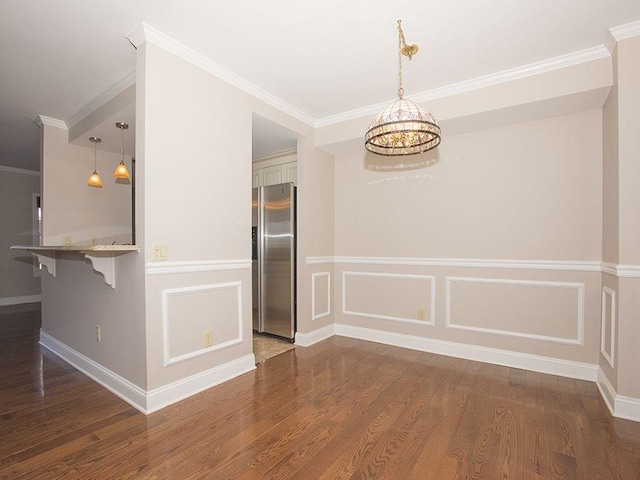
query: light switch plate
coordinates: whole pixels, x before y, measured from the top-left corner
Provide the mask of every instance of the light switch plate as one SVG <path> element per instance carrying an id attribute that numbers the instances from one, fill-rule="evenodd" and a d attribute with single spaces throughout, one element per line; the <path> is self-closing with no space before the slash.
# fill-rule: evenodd
<path id="1" fill-rule="evenodd" d="M 152 243 L 152 259 L 156 261 L 166 261 L 168 256 L 168 248 L 167 244 L 161 243 Z"/>

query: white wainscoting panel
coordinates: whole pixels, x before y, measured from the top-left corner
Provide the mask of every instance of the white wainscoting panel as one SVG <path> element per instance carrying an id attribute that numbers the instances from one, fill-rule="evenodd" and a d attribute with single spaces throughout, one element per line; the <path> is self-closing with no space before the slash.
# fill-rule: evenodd
<path id="1" fill-rule="evenodd" d="M 331 291 L 330 284 L 331 280 L 330 276 L 330 272 L 318 272 L 312 274 L 312 321 L 321 318 L 331 315 Z"/>
<path id="2" fill-rule="evenodd" d="M 234 345 L 243 342 L 242 325 L 242 293 L 241 282 L 232 282 L 165 289 L 162 292 L 163 341 L 164 359 L 164 367 Z M 225 290 L 235 290 L 236 314 L 235 331 L 225 336 L 231 336 L 220 343 L 215 343 L 217 333 L 212 326 L 214 338 L 214 346 L 198 348 L 176 355 L 171 354 L 171 320 L 170 307 L 171 299 L 181 296 L 193 296 L 195 312 L 200 315 L 212 315 L 219 313 L 215 307 L 216 295 Z M 211 307 L 211 311 L 203 311 L 202 306 L 196 305 L 196 300 L 201 300 L 208 294 Z M 193 333 L 200 339 L 200 332 Z"/>
<path id="3" fill-rule="evenodd" d="M 617 321 L 616 316 L 616 292 L 608 287 L 602 287 L 602 293 L 601 332 L 601 352 L 604 357 L 613 369 L 614 368 L 615 358 L 616 326 Z"/>
<path id="4" fill-rule="evenodd" d="M 584 345 L 584 313 L 585 285 L 581 283 L 486 278 L 459 277 L 446 277 L 446 327 L 483 333 L 502 335 L 576 345 Z M 543 333 L 536 320 L 544 319 L 547 323 L 544 328 L 552 328 L 554 324 L 550 317 L 556 313 L 543 297 L 558 289 L 573 296 L 562 300 L 566 315 L 573 315 L 575 320 L 575 335 L 565 336 L 553 332 Z M 480 286 L 496 286 L 504 291 L 502 300 L 491 304 L 484 302 L 484 297 L 475 290 L 475 297 L 455 297 L 453 290 L 456 285 L 475 284 L 476 289 Z M 467 320 L 473 318 L 476 324 L 466 324 L 451 311 L 455 308 L 465 308 L 473 312 L 473 315 L 466 315 Z M 530 331 L 506 328 L 516 318 L 528 318 L 520 324 L 532 327 Z M 527 304 L 529 308 L 523 308 L 516 315 L 513 311 L 516 305 Z M 556 301 L 560 301 L 561 295 L 557 292 Z M 493 295 L 501 295 L 500 291 L 493 291 Z M 536 319 L 536 307 L 541 308 Z M 489 293 L 492 288 L 485 288 L 485 293 Z M 510 309 L 509 302 L 515 302 Z M 481 325 L 482 320 L 486 326 Z M 543 289 L 547 289 L 546 295 Z"/>
<path id="5" fill-rule="evenodd" d="M 343 314 L 433 326 L 435 317 L 435 277 L 427 275 L 399 274 L 364 272 L 342 271 L 342 310 Z M 375 279 L 375 284 L 370 282 L 366 287 L 367 293 L 358 293 L 354 291 L 354 287 L 348 287 L 349 278 L 354 279 Z M 394 308 L 401 312 L 405 305 L 409 305 L 410 311 L 405 309 L 404 316 L 388 310 L 382 312 L 383 308 Z M 425 319 L 417 319 L 419 310 L 423 311 Z M 391 307 L 387 307 L 390 300 L 398 302 Z M 366 308 L 365 302 L 371 306 Z M 408 287 L 413 282 L 414 286 Z"/>

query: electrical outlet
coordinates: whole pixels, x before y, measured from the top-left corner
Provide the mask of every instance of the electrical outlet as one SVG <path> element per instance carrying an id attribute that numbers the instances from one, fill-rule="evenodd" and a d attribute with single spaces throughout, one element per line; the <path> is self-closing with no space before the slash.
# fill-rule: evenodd
<path id="1" fill-rule="evenodd" d="M 418 320 L 425 320 L 426 317 L 425 310 L 424 308 L 419 308 L 417 312 L 417 316 Z"/>
<path id="2" fill-rule="evenodd" d="M 63 246 L 71 246 L 72 244 L 72 240 L 70 235 L 66 235 L 64 236 L 63 237 Z"/>
<path id="3" fill-rule="evenodd" d="M 96 325 L 95 330 L 95 335 L 96 341 L 100 342 L 101 340 L 101 327 L 100 325 Z"/>
<path id="4" fill-rule="evenodd" d="M 204 346 L 207 347 L 211 347 L 213 344 L 213 338 L 212 331 L 205 331 L 204 334 Z"/>

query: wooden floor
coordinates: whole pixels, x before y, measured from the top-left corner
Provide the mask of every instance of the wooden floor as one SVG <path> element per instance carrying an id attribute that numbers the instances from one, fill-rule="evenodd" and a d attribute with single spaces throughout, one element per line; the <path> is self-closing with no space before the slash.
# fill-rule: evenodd
<path id="1" fill-rule="evenodd" d="M 38 345 L 39 314 L 32 306 L 0 307 L 0 478 L 5 479 L 276 479 L 506 479 L 640 479 L 640 424 L 611 418 L 593 383 L 418 352 L 335 336 L 310 348 L 297 348 L 259 364 L 256 370 L 146 417 Z"/>

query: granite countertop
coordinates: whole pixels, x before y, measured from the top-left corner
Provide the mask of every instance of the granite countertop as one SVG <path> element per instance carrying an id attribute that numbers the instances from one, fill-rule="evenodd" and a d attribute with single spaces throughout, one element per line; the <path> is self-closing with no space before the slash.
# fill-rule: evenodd
<path id="1" fill-rule="evenodd" d="M 26 250 L 34 252 L 59 251 L 96 252 L 126 252 L 139 251 L 140 247 L 136 245 L 70 245 L 66 246 L 62 245 L 44 246 L 27 246 L 15 245 L 11 247 L 11 249 L 22 250 Z"/>

